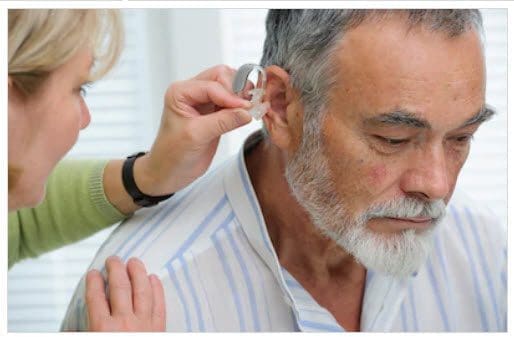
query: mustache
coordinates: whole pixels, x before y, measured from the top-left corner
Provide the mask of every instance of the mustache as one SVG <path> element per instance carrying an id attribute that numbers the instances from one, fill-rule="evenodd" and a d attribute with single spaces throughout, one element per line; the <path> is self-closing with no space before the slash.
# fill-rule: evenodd
<path id="1" fill-rule="evenodd" d="M 399 199 L 396 199 L 372 206 L 363 214 L 366 220 L 374 218 L 388 217 L 397 218 L 404 218 L 427 217 L 431 218 L 435 221 L 438 221 L 443 218 L 446 213 L 446 205 L 442 199 L 431 201 L 425 201 L 414 198 L 403 198 Z"/>

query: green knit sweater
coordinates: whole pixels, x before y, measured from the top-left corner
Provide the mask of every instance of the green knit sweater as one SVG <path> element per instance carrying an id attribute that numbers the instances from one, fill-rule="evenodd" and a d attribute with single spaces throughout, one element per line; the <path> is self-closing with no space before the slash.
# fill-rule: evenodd
<path id="1" fill-rule="evenodd" d="M 65 160 L 58 165 L 49 177 L 44 201 L 35 208 L 27 208 L 8 213 L 8 264 L 9 268 L 16 262 L 29 257 L 35 257 L 43 253 L 82 239 L 91 235 L 96 232 L 122 220 L 126 217 L 115 208 L 107 199 L 104 192 L 102 183 L 103 171 L 108 161 L 102 160 Z"/>

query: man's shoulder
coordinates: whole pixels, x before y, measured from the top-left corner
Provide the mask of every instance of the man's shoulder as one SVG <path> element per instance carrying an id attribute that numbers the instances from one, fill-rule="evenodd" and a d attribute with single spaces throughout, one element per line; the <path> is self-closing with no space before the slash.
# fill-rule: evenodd
<path id="1" fill-rule="evenodd" d="M 118 226 L 99 250 L 92 264 L 92 268 L 101 268 L 106 258 L 111 255 L 116 255 L 125 260 L 133 256 L 140 258 L 145 264 L 149 272 L 157 272 L 171 259 L 185 250 L 205 246 L 205 240 L 215 228 L 225 222 L 233 214 L 232 207 L 228 199 L 225 180 L 231 169 L 237 162 L 237 157 L 231 157 L 225 162 L 196 181 L 184 190 L 177 193 L 169 200 L 151 208 L 141 210 Z"/>

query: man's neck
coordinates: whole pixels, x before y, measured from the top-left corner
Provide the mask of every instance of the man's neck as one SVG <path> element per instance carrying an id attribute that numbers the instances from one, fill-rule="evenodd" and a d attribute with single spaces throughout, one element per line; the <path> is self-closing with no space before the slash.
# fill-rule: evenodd
<path id="1" fill-rule="evenodd" d="M 282 267 L 286 268 L 319 303 L 328 308 L 341 323 L 334 311 L 344 303 L 327 303 L 338 296 L 346 293 L 344 304 L 348 308 L 353 308 L 352 312 L 360 314 L 360 307 L 363 295 L 366 271 L 363 266 L 356 262 L 354 258 L 343 250 L 332 240 L 322 235 L 313 223 L 305 210 L 292 195 L 284 175 L 286 159 L 281 151 L 265 138 L 249 149 L 245 155 L 246 164 L 251 181 L 262 209 L 265 222 L 273 245 Z M 333 292 L 327 289 L 337 289 L 338 295 L 334 296 Z M 355 330 L 346 324 L 345 329 L 350 330 Z"/>

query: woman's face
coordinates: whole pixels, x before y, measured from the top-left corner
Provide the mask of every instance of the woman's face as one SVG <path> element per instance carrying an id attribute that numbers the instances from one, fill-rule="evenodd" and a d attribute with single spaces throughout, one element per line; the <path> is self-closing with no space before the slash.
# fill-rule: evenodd
<path id="1" fill-rule="evenodd" d="M 17 168 L 20 172 L 19 177 L 9 191 L 9 210 L 25 207 L 32 207 L 36 205 L 43 199 L 45 190 L 45 183 L 50 173 L 57 163 L 70 149 L 77 140 L 79 131 L 87 126 L 90 121 L 90 114 L 82 95 L 81 88 L 87 83 L 93 59 L 91 52 L 87 50 L 80 50 L 68 62 L 53 71 L 37 91 L 27 97 L 23 97 L 9 78 L 9 117 L 8 126 L 9 130 L 8 157 L 9 166 Z"/>

